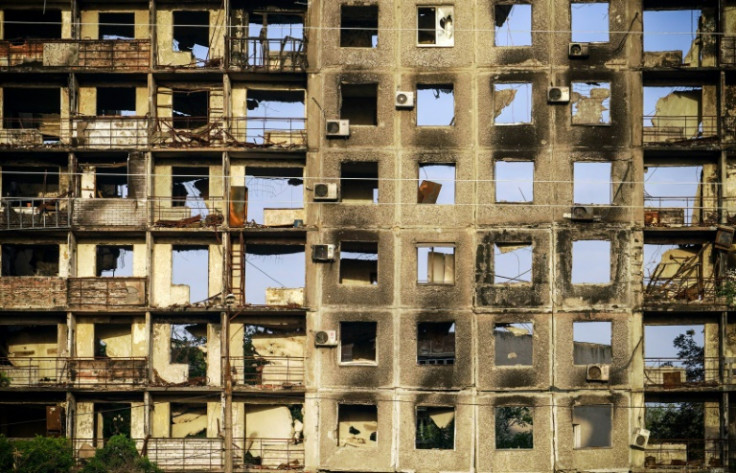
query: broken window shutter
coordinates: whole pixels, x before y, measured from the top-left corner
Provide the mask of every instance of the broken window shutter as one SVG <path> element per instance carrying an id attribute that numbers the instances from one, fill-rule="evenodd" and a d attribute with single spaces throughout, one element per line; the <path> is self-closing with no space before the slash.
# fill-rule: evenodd
<path id="1" fill-rule="evenodd" d="M 436 44 L 440 46 L 454 46 L 454 23 L 453 12 L 454 8 L 450 6 L 436 7 Z"/>

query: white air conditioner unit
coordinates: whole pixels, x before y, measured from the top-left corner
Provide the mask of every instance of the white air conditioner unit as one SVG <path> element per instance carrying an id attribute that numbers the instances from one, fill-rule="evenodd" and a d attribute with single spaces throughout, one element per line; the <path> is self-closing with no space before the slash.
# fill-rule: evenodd
<path id="1" fill-rule="evenodd" d="M 642 428 L 637 428 L 632 438 L 631 446 L 637 448 L 641 449 L 645 449 L 648 444 L 649 439 L 650 435 L 650 431 L 646 429 Z"/>
<path id="2" fill-rule="evenodd" d="M 596 213 L 596 208 L 591 206 L 573 206 L 569 215 L 569 218 L 574 221 L 599 221 L 600 217 Z"/>
<path id="3" fill-rule="evenodd" d="M 414 92 L 404 91 L 397 91 L 395 97 L 395 107 L 398 108 L 408 108 L 406 109 L 414 108 L 415 104 L 415 96 Z"/>
<path id="4" fill-rule="evenodd" d="M 337 346 L 337 338 L 336 331 L 332 330 L 325 331 L 317 331 L 314 338 L 315 346 L 320 347 L 332 347 Z"/>
<path id="5" fill-rule="evenodd" d="M 330 262 L 335 260 L 335 244 L 317 244 L 312 246 L 312 260 L 315 261 Z"/>
<path id="6" fill-rule="evenodd" d="M 571 42 L 568 46 L 568 58 L 585 58 L 589 56 L 589 43 L 583 43 Z"/>
<path id="7" fill-rule="evenodd" d="M 350 133 L 350 124 L 349 120 L 345 119 L 338 120 L 326 120 L 326 137 L 349 137 Z"/>
<path id="8" fill-rule="evenodd" d="M 338 198 L 338 188 L 336 183 L 317 183 L 314 187 L 314 201 L 336 201 Z"/>
<path id="9" fill-rule="evenodd" d="M 559 87 L 555 86 L 553 87 L 549 87 L 547 93 L 547 101 L 550 103 L 568 103 L 570 100 L 570 91 L 569 87 Z"/>
<path id="10" fill-rule="evenodd" d="M 609 365 L 605 364 L 591 364 L 587 366 L 586 373 L 586 381 L 603 382 L 607 382 L 609 379 Z"/>

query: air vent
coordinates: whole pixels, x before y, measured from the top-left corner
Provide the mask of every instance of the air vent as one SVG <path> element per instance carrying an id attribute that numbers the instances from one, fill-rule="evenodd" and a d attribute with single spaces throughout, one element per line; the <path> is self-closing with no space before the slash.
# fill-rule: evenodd
<path id="1" fill-rule="evenodd" d="M 603 364 L 592 364 L 587 366 L 586 375 L 586 380 L 596 382 L 607 382 L 609 379 L 609 365 Z"/>
<path id="2" fill-rule="evenodd" d="M 637 428 L 632 438 L 631 446 L 640 449 L 644 449 L 647 447 L 650 435 L 650 431 L 646 429 L 642 428 Z"/>
<path id="3" fill-rule="evenodd" d="M 568 48 L 568 54 L 569 58 L 573 58 L 578 59 L 587 58 L 589 55 L 589 43 L 579 43 L 569 43 Z"/>

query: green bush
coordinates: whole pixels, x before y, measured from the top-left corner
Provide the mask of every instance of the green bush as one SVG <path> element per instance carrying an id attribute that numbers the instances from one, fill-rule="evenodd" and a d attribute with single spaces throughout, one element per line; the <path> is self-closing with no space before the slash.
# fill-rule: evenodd
<path id="1" fill-rule="evenodd" d="M 5 472 L 11 472 L 13 465 L 13 447 L 11 443 L 4 435 L 0 434 L 0 471 Z"/>
<path id="2" fill-rule="evenodd" d="M 84 466 L 80 473 L 162 473 L 162 470 L 145 457 L 139 456 L 134 441 L 122 435 L 117 435 L 112 437 L 108 440 L 103 448 L 97 450 L 94 457 Z"/>
<path id="3" fill-rule="evenodd" d="M 14 443 L 16 453 L 15 466 L 15 470 L 4 470 L 18 473 L 68 473 L 74 464 L 73 451 L 67 439 L 62 437 L 58 438 L 36 436 L 35 439 L 18 441 Z"/>

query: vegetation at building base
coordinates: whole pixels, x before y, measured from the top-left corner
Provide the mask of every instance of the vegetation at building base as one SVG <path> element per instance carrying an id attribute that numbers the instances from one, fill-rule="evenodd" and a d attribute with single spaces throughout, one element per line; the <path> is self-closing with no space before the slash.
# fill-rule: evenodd
<path id="1" fill-rule="evenodd" d="M 134 441 L 122 435 L 116 435 L 107 440 L 104 447 L 96 451 L 95 455 L 79 470 L 74 469 L 75 464 L 73 451 L 70 441 L 63 437 L 49 437 L 37 436 L 33 439 L 12 441 L 0 434 L 0 473 L 70 473 L 75 470 L 84 473 L 162 473 L 161 469 L 145 457 L 139 456 Z"/>

